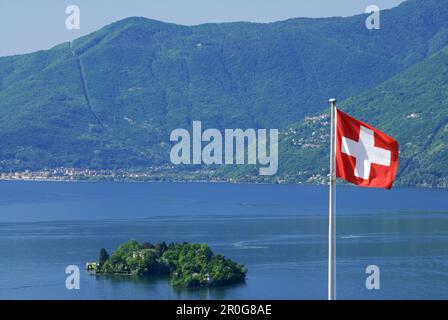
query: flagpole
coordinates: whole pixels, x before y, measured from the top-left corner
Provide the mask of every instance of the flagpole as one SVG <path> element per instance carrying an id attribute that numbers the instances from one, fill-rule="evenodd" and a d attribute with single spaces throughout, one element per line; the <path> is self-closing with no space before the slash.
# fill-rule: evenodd
<path id="1" fill-rule="evenodd" d="M 328 228 L 329 235 L 328 258 L 328 300 L 336 300 L 336 236 L 335 197 L 335 182 L 336 178 L 335 173 L 335 160 L 336 138 L 336 99 L 330 99 L 331 117 L 330 150 L 330 169 L 329 184 L 330 188 L 329 197 L 329 230 Z"/>

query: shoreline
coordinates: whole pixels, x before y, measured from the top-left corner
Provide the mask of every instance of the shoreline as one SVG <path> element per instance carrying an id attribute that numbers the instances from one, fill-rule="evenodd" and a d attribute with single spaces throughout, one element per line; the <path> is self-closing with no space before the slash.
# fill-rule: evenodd
<path id="1" fill-rule="evenodd" d="M 174 179 L 170 180 L 153 180 L 125 179 L 103 178 L 97 178 L 99 179 L 91 178 L 82 179 L 58 178 L 7 178 L 1 177 L 0 182 L 5 181 L 30 182 L 38 182 L 83 183 L 97 183 L 101 182 L 118 183 L 191 183 L 203 183 L 224 184 L 247 185 L 288 185 L 295 186 L 293 185 L 302 186 L 327 186 L 327 183 L 316 183 L 302 182 L 298 183 L 264 182 L 242 181 L 216 180 L 178 180 Z M 393 188 L 407 188 L 430 189 L 448 190 L 448 187 L 425 185 L 413 185 L 415 186 L 397 184 Z M 339 183 L 338 187 L 355 187 L 346 183 L 345 183 Z"/>

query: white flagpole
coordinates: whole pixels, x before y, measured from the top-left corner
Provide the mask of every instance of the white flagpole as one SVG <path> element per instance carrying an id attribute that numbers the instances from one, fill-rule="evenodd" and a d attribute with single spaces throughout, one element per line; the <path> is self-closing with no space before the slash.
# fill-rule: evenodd
<path id="1" fill-rule="evenodd" d="M 336 181 L 335 168 L 336 132 L 336 99 L 330 99 L 331 112 L 330 157 L 330 170 L 329 183 L 330 187 L 329 200 L 329 228 L 328 230 L 329 234 L 328 277 L 328 300 L 336 300 L 336 237 L 335 196 L 335 179 Z"/>

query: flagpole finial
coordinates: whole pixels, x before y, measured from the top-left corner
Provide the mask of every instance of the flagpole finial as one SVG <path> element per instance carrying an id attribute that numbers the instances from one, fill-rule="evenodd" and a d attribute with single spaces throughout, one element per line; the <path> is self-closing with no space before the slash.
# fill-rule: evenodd
<path id="1" fill-rule="evenodd" d="M 335 98 L 331 98 L 330 100 L 329 98 L 329 102 L 332 104 L 335 104 L 337 100 Z"/>

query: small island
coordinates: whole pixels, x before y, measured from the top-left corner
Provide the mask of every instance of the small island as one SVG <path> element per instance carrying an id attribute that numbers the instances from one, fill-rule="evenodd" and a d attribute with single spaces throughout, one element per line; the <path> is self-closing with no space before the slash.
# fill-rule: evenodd
<path id="1" fill-rule="evenodd" d="M 99 262 L 87 263 L 86 266 L 87 270 L 97 275 L 106 274 L 141 275 L 169 275 L 171 279 L 171 283 L 173 287 L 193 288 L 223 286 L 237 283 L 244 282 L 247 271 L 246 267 L 218 254 L 214 254 L 208 245 L 204 244 L 178 243 L 173 243 L 167 244 L 163 242 L 154 245 L 147 242 L 140 244 L 137 240 L 132 240 L 118 247 L 110 256 L 104 248 L 100 249 Z"/>

